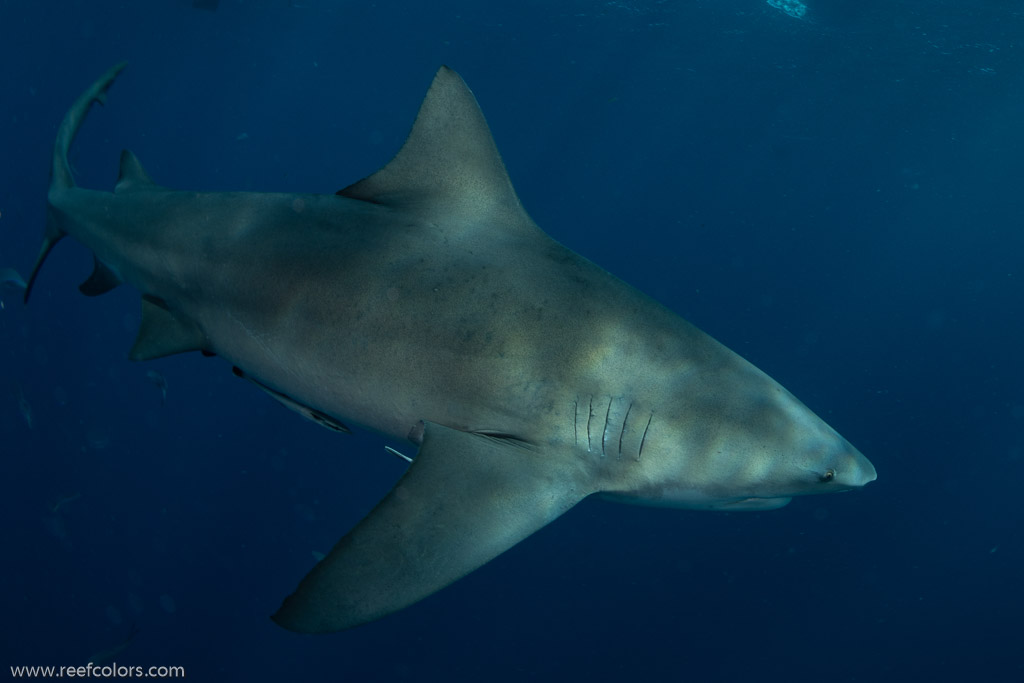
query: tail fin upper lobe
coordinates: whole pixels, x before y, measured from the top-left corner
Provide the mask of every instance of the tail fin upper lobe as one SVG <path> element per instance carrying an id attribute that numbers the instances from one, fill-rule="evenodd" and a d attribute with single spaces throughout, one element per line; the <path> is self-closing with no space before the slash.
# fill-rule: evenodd
<path id="1" fill-rule="evenodd" d="M 105 103 L 107 91 L 127 63 L 123 62 L 112 67 L 90 86 L 74 103 L 66 114 L 60 126 L 54 145 L 49 192 L 51 196 L 55 193 L 75 187 L 74 182 L 67 156 L 68 151 L 93 102 Z M 52 210 L 48 210 L 46 227 L 41 248 L 26 285 L 23 301 L 27 303 L 41 266 L 52 249 L 65 234 Z"/>

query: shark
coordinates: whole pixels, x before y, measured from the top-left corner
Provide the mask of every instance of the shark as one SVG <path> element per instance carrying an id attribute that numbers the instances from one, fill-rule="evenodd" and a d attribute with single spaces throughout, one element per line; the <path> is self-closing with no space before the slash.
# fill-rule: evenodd
<path id="1" fill-rule="evenodd" d="M 7 267 L 2 267 L 0 270 L 0 289 L 7 288 L 18 292 L 22 292 L 26 289 L 26 284 L 19 274 L 14 269 Z"/>
<path id="2" fill-rule="evenodd" d="M 392 160 L 374 173 L 332 194 L 178 191 L 157 185 L 130 151 L 123 151 L 113 193 L 77 187 L 67 153 L 92 104 L 103 102 L 123 63 L 102 74 L 72 105 L 59 127 L 54 145 L 44 238 L 25 290 L 26 303 L 48 253 L 67 235 L 93 252 L 95 268 L 79 289 L 92 297 L 127 282 L 141 293 L 142 319 L 129 358 L 142 361 L 193 350 L 221 357 L 240 375 L 303 416 L 342 433 L 354 425 L 410 442 L 417 452 L 390 492 L 311 569 L 271 618 L 286 629 L 306 633 L 336 632 L 373 621 L 416 603 L 483 565 L 592 496 L 643 505 L 702 510 L 772 510 L 796 497 L 860 489 L 876 478 L 875 468 L 865 456 L 774 380 L 683 318 L 547 235 L 532 221 L 518 198 L 479 105 L 462 78 L 448 66 L 437 70 L 406 140 Z"/>

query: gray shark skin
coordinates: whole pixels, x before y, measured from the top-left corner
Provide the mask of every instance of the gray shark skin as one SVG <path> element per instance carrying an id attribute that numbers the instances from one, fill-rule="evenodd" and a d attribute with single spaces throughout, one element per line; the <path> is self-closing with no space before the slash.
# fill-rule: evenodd
<path id="1" fill-rule="evenodd" d="M 56 138 L 45 238 L 26 290 L 26 301 L 48 251 L 67 234 L 94 251 L 96 268 L 81 290 L 96 296 L 126 281 L 142 293 L 143 321 L 130 358 L 149 359 L 194 349 L 219 356 L 287 406 L 340 432 L 355 424 L 419 445 L 417 456 L 390 493 L 313 568 L 272 619 L 295 632 L 331 632 L 366 623 L 419 601 L 487 562 L 593 494 L 637 504 L 713 510 L 765 510 L 785 505 L 793 496 L 858 489 L 876 478 L 874 467 L 864 456 L 768 376 L 667 309 L 544 234 L 521 207 L 475 98 L 460 77 L 446 66 L 437 71 L 407 141 L 393 160 L 375 173 L 333 195 L 173 191 L 154 185 L 131 152 L 122 153 L 119 179 L 113 193 L 77 188 L 65 155 L 92 102 L 101 101 L 123 65 L 117 65 L 91 86 L 71 107 Z"/>

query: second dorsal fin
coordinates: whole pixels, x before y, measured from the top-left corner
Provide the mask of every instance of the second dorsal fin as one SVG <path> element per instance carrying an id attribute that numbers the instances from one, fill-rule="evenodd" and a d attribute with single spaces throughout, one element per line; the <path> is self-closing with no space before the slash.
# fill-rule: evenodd
<path id="1" fill-rule="evenodd" d="M 115 186 L 115 193 L 119 194 L 127 192 L 147 190 L 154 190 L 163 189 L 154 183 L 137 158 L 130 150 L 123 150 L 121 154 L 118 180 Z"/>

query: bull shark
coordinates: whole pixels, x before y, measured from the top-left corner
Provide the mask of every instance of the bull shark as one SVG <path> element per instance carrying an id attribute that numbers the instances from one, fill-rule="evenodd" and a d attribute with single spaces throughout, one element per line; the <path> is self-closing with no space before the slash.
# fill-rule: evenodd
<path id="1" fill-rule="evenodd" d="M 124 64 L 112 67 L 79 97 L 66 114 L 55 139 L 44 240 L 25 292 L 26 303 L 46 255 L 67 234 L 94 252 L 95 270 L 79 289 L 94 296 L 127 282 L 142 293 L 142 323 L 129 357 L 139 361 L 192 350 L 218 356 L 286 406 L 339 432 L 356 424 L 418 446 L 415 457 L 393 489 L 318 562 L 271 618 L 297 632 L 332 632 L 370 622 L 423 599 L 491 560 L 592 495 L 644 505 L 710 510 L 770 510 L 797 496 L 859 489 L 877 477 L 869 460 L 774 380 L 676 314 L 549 237 L 528 216 L 517 197 L 477 101 L 460 76 L 445 66 L 436 73 L 405 143 L 387 166 L 333 194 L 174 191 L 154 184 L 132 152 L 121 152 L 119 178 L 112 193 L 76 187 L 66 155 L 92 103 L 102 101 Z"/>

